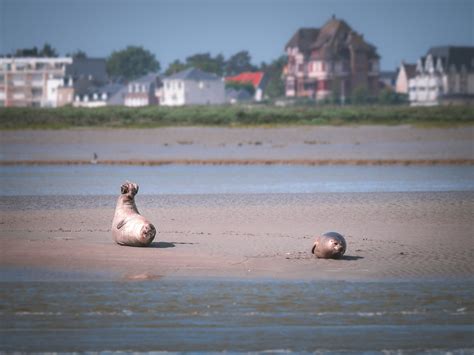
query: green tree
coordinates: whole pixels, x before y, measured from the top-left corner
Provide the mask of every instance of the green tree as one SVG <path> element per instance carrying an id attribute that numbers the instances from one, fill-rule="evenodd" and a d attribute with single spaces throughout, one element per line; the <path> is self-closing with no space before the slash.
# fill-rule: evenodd
<path id="1" fill-rule="evenodd" d="M 369 93 L 366 87 L 362 86 L 358 86 L 352 90 L 351 97 L 351 103 L 354 104 L 364 104 L 369 102 L 370 100 Z"/>
<path id="2" fill-rule="evenodd" d="M 134 79 L 150 72 L 156 72 L 160 70 L 160 64 L 152 53 L 142 47 L 134 46 L 129 46 L 125 49 L 120 51 L 114 51 L 107 60 L 107 71 L 110 76 L 116 78 L 121 77 L 128 80 Z"/>
<path id="3" fill-rule="evenodd" d="M 15 51 L 15 57 L 37 57 L 39 56 L 37 47 L 36 46 L 32 48 L 28 48 L 18 49 Z"/>
<path id="4" fill-rule="evenodd" d="M 227 76 L 236 75 L 243 72 L 249 71 L 253 71 L 257 68 L 251 63 L 251 57 L 248 51 L 241 51 L 231 56 L 226 62 L 225 65 L 225 75 Z"/>
<path id="5" fill-rule="evenodd" d="M 201 70 L 206 72 L 213 73 L 217 74 L 218 76 L 222 76 L 224 71 L 225 60 L 222 54 L 220 54 L 213 58 L 209 53 L 200 53 L 193 55 L 186 58 L 186 67 L 193 67 Z"/>
<path id="6" fill-rule="evenodd" d="M 264 94 L 270 98 L 275 98 L 283 96 L 285 91 L 285 87 L 282 75 L 285 66 L 287 62 L 287 56 L 281 56 L 269 64 L 263 63 L 261 65 L 260 70 L 264 71 L 265 79 L 267 83 Z"/>
<path id="7" fill-rule="evenodd" d="M 38 50 L 36 46 L 32 48 L 17 49 L 15 52 L 15 57 L 58 57 L 57 51 L 48 43 L 45 43 L 42 49 Z"/>
<path id="8" fill-rule="evenodd" d="M 49 43 L 45 43 L 43 46 L 43 47 L 39 52 L 39 56 L 42 57 L 58 57 L 58 53 L 57 52 Z"/>
<path id="9" fill-rule="evenodd" d="M 73 52 L 71 56 L 75 59 L 85 59 L 87 58 L 87 54 L 83 51 L 78 49 L 74 52 Z"/>
<path id="10" fill-rule="evenodd" d="M 176 73 L 186 69 L 188 68 L 188 65 L 184 63 L 183 63 L 178 59 L 169 64 L 169 65 L 166 71 L 165 70 L 165 75 L 167 75 L 168 76 Z"/>
<path id="11" fill-rule="evenodd" d="M 402 104 L 408 102 L 407 95 L 403 95 L 395 92 L 391 89 L 389 88 L 385 88 L 380 91 L 380 92 L 378 96 L 378 102 L 382 104 L 394 105 L 395 104 Z"/>

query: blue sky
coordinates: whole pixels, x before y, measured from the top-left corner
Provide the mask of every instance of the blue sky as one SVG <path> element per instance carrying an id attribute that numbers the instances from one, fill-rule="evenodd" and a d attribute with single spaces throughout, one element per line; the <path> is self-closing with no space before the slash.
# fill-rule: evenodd
<path id="1" fill-rule="evenodd" d="M 382 70 L 394 70 L 401 60 L 414 62 L 432 46 L 441 45 L 474 45 L 474 0 L 232 0 L 0 0 L 0 53 L 9 53 L 18 48 L 41 46 L 47 41 L 62 54 L 82 48 L 90 57 L 106 57 L 114 50 L 120 50 L 129 45 L 141 45 L 155 54 L 164 70 L 173 59 L 182 59 L 196 53 L 209 52 L 213 55 L 220 53 L 227 57 L 241 50 L 249 50 L 255 64 L 271 61 L 284 53 L 284 45 L 299 27 L 321 27 L 333 14 L 345 20 L 358 32 L 379 49 Z"/>

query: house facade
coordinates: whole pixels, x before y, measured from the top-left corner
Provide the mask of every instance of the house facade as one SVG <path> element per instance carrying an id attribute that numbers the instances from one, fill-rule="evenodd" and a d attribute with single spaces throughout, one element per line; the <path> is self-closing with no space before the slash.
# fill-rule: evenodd
<path id="1" fill-rule="evenodd" d="M 431 48 L 426 55 L 418 60 L 414 77 L 409 80 L 409 98 L 411 106 L 428 106 L 441 104 L 460 103 L 474 103 L 474 47 L 466 47 L 444 46 Z"/>
<path id="2" fill-rule="evenodd" d="M 120 106 L 124 105 L 124 99 L 127 92 L 127 86 L 117 83 L 110 83 L 100 86 L 89 86 L 83 90 L 76 92 L 75 91 L 73 105 L 75 107 L 87 107 L 91 108 L 95 107 L 112 106 Z"/>
<path id="3" fill-rule="evenodd" d="M 55 99 L 57 94 L 57 90 L 65 75 L 67 65 L 71 64 L 73 60 L 69 57 L 51 58 L 29 57 L 14 57 L 10 58 L 0 58 L 0 107 L 9 107 L 13 106 L 22 107 L 51 107 L 56 105 Z"/>
<path id="4" fill-rule="evenodd" d="M 190 68 L 167 77 L 163 79 L 162 96 L 161 105 L 168 106 L 196 105 L 217 104 L 221 104 L 225 103 L 225 87 L 223 79 L 214 74 L 205 72 L 195 68 Z"/>
<path id="5" fill-rule="evenodd" d="M 152 105 L 156 105 L 159 103 L 158 98 L 156 94 L 160 84 L 159 78 L 157 74 L 150 73 L 136 80 L 129 82 L 127 86 L 127 92 L 125 96 L 124 102 L 125 106 L 134 107 L 147 106 Z"/>
<path id="6" fill-rule="evenodd" d="M 402 62 L 398 70 L 396 78 L 395 89 L 396 92 L 402 94 L 408 94 L 409 90 L 409 80 L 413 78 L 415 76 L 416 72 L 416 64 L 409 64 Z"/>
<path id="7" fill-rule="evenodd" d="M 335 95 L 343 101 L 355 88 L 363 88 L 373 95 L 378 94 L 379 80 L 379 56 L 374 46 L 365 41 L 362 35 L 357 33 L 343 20 L 338 19 L 333 16 L 322 28 L 302 28 L 297 31 L 285 46 L 285 50 L 288 57 L 288 62 L 283 73 L 285 84 L 285 93 L 287 97 L 307 97 L 322 100 Z"/>

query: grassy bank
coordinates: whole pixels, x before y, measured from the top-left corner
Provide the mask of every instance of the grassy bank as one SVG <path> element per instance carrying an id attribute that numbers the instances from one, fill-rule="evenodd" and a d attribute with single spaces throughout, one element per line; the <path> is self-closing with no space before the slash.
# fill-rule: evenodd
<path id="1" fill-rule="evenodd" d="M 215 126 L 279 125 L 333 125 L 356 124 L 385 124 L 392 125 L 403 124 L 426 125 L 447 125 L 474 124 L 474 108 L 465 106 L 421 107 L 393 106 L 346 106 L 342 107 L 322 106 L 315 107 L 233 106 L 192 106 L 175 108 L 163 107 L 154 107 L 132 108 L 123 107 L 79 108 L 67 107 L 50 109 L 28 108 L 0 108 L 0 129 L 49 129 L 79 127 L 115 127 L 119 128 L 204 125 Z"/>

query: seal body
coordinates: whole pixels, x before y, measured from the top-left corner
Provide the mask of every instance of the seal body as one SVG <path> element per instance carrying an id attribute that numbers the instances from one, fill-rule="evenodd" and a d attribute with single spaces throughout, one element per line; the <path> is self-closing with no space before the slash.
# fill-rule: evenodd
<path id="1" fill-rule="evenodd" d="M 345 240 L 343 236 L 336 232 L 327 232 L 317 237 L 314 244 L 312 249 L 312 253 L 316 255 L 316 257 L 325 259 L 332 258 L 336 259 L 342 257 L 346 250 L 347 245 Z"/>
<path id="2" fill-rule="evenodd" d="M 112 224 L 112 234 L 115 242 L 121 245 L 144 247 L 150 245 L 156 234 L 156 229 L 148 220 L 139 213 L 134 200 L 139 188 L 138 184 L 127 182 L 121 186 L 121 194 L 118 199 Z"/>

